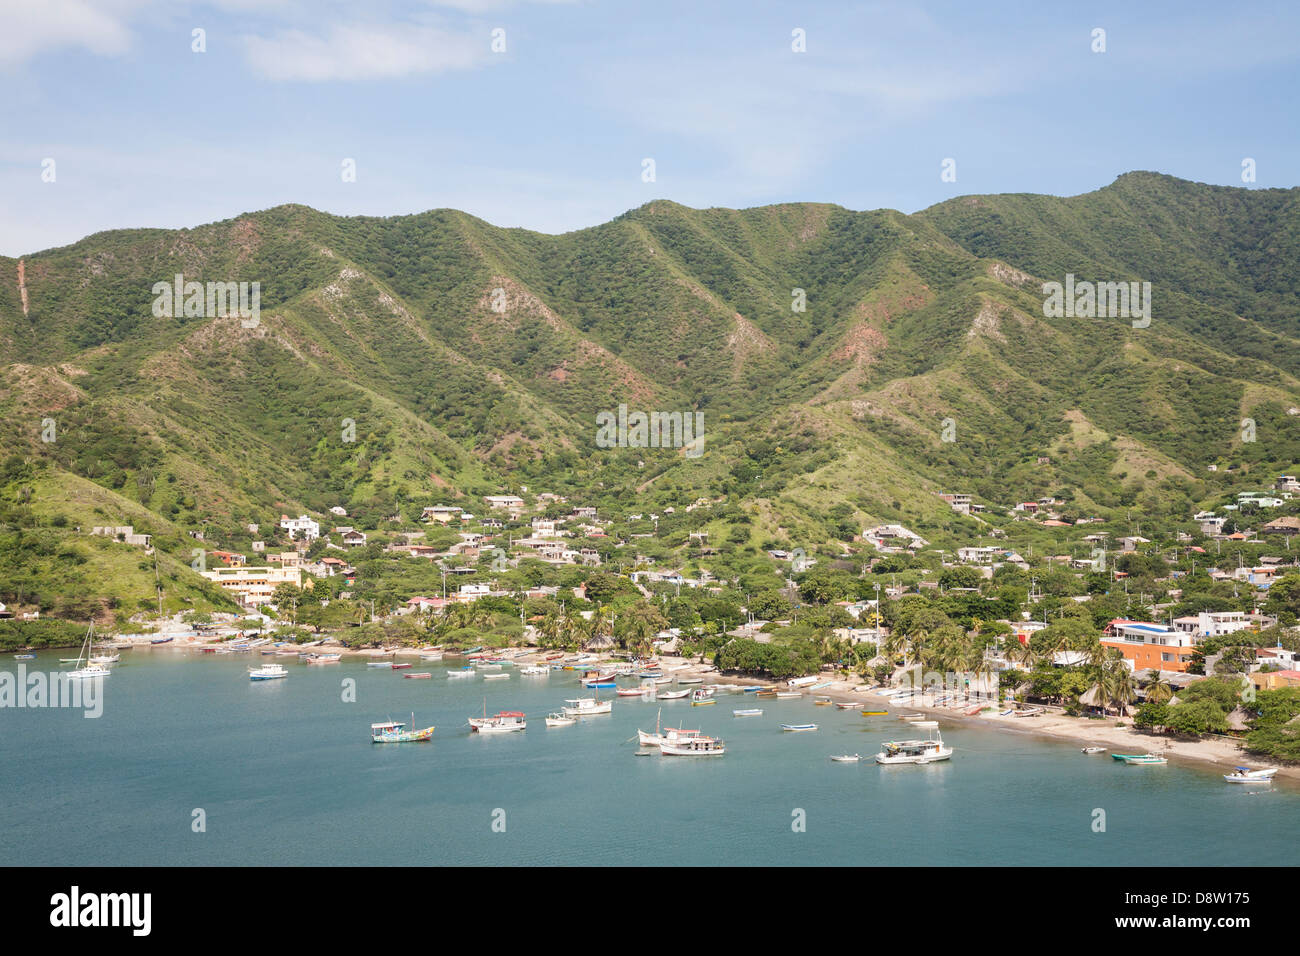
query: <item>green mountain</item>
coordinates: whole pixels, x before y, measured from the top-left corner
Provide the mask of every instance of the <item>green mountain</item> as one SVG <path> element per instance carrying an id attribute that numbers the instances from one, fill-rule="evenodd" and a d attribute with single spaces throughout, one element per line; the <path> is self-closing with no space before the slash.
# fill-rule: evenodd
<path id="1" fill-rule="evenodd" d="M 699 211 L 657 200 L 601 226 L 557 236 L 499 228 L 453 209 L 389 218 L 335 216 L 286 205 L 189 230 L 115 230 L 17 260 L 0 258 L 0 548 L 12 577 L 34 568 L 22 541 L 42 533 L 125 591 L 153 594 L 153 567 L 110 571 L 83 535 L 90 525 L 131 524 L 151 534 L 184 574 L 192 533 L 238 548 L 284 514 L 346 506 L 351 525 L 375 529 L 396 511 L 411 520 L 423 505 L 455 501 L 476 510 L 481 495 L 506 490 L 556 491 L 616 514 L 727 496 L 740 507 L 752 540 L 818 544 L 867 523 L 903 521 L 930 535 L 978 534 L 979 523 L 955 517 L 935 493 L 958 490 L 999 505 L 1055 493 L 1075 514 L 1175 516 L 1244 481 L 1258 482 L 1300 461 L 1300 191 L 1211 187 L 1150 173 L 1129 173 L 1097 192 L 1070 198 L 1022 195 L 959 197 L 914 215 L 809 204 Z M 1042 284 L 1077 280 L 1152 284 L 1150 324 L 1136 329 L 1127 318 L 1046 318 Z M 704 451 L 599 446 L 597 414 L 618 409 L 701 413 Z M 155 284 L 259 282 L 260 312 L 255 328 L 234 315 L 154 316 Z M 64 587 L 86 599 L 96 586 L 93 572 Z M 0 599 L 16 600 L 12 583 L 1 583 Z"/>

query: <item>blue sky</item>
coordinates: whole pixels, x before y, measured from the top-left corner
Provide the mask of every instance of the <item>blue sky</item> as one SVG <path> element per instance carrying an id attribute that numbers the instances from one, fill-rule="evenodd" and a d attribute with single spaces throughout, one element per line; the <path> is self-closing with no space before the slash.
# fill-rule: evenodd
<path id="1" fill-rule="evenodd" d="M 911 212 L 955 195 L 994 192 L 1084 193 L 1128 170 L 1148 169 L 1215 184 L 1240 185 L 1243 157 L 1257 160 L 1257 188 L 1300 185 L 1300 134 L 1296 121 L 1300 10 L 1285 3 L 938 3 L 616 2 L 612 0 L 453 0 L 445 2 L 86 0 L 0 0 L 0 122 L 0 255 L 27 254 L 113 227 L 191 226 L 293 201 L 338 214 L 404 214 L 437 207 L 458 207 L 496 224 L 559 232 L 593 225 L 657 197 L 699 207 L 824 200 L 855 209 L 889 207 Z M 191 51 L 194 28 L 206 30 L 206 53 Z M 343 159 L 356 160 L 356 182 L 341 180 Z M 956 182 L 940 180 L 945 158 L 956 160 Z M 794 29 L 806 31 L 806 53 L 791 50 Z M 1106 52 L 1093 53 L 1093 29 L 1105 29 Z M 655 159 L 655 182 L 641 180 L 644 158 Z M 492 52 L 493 29 L 505 30 L 505 52 Z M 45 159 L 54 159 L 54 182 L 41 181 Z"/>

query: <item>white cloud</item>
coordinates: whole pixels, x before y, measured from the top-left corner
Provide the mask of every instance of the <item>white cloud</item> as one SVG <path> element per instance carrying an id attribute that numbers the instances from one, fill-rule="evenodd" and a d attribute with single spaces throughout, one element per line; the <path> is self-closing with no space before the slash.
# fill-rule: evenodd
<path id="1" fill-rule="evenodd" d="M 42 53 L 68 47 L 84 49 L 99 55 L 121 55 L 131 47 L 131 35 L 124 21 L 141 5 L 136 2 L 107 2 L 93 4 L 84 0 L 5 0 L 0 5 L 0 66 L 14 66 Z"/>
<path id="2" fill-rule="evenodd" d="M 249 36 L 244 39 L 246 56 L 251 66 L 268 79 L 312 82 L 385 78 L 468 69 L 483 64 L 490 55 L 490 37 L 488 33 L 455 32 L 430 26 L 357 24 L 331 27 L 322 35 L 313 35 L 300 30 L 285 30 L 271 37 Z"/>

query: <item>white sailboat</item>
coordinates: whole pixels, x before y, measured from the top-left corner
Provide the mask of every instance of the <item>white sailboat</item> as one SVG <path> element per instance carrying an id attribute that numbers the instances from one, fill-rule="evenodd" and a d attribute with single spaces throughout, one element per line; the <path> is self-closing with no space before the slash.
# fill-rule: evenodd
<path id="1" fill-rule="evenodd" d="M 76 661 L 76 667 L 65 675 L 71 679 L 89 679 L 106 677 L 112 673 L 107 664 L 91 662 L 90 656 L 93 652 L 93 621 L 89 628 L 81 651 Z M 81 666 L 84 657 L 87 661 L 85 666 Z"/>

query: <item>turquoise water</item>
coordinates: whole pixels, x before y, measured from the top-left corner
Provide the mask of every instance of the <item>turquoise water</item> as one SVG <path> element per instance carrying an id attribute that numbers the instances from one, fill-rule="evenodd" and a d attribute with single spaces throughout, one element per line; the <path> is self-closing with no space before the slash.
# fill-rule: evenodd
<path id="1" fill-rule="evenodd" d="M 725 693 L 713 707 L 618 697 L 611 716 L 589 718 L 572 727 L 547 729 L 543 717 L 582 692 L 572 671 L 524 678 L 507 666 L 510 681 L 451 680 L 434 664 L 432 680 L 412 680 L 356 662 L 309 667 L 281 657 L 291 675 L 282 681 L 250 682 L 245 669 L 268 658 L 131 650 L 105 683 L 103 717 L 87 720 L 74 710 L 0 709 L 0 763 L 6 825 L 0 831 L 0 862 L 7 865 L 494 864 L 1091 865 L 1292 864 L 1290 841 L 1257 839 L 1300 811 L 1300 792 L 1285 783 L 1265 788 L 1227 785 L 1213 768 L 1121 766 L 1106 756 L 1086 757 L 1074 745 L 975 727 L 944 726 L 944 737 L 957 751 L 947 764 L 897 767 L 831 763 L 831 753 L 875 754 L 881 740 L 910 736 L 906 723 L 812 704 Z M 719 759 L 636 757 L 635 730 L 652 730 L 660 707 L 665 721 L 725 737 L 729 752 Z M 416 726 L 437 725 L 432 743 L 378 746 L 369 742 L 369 724 L 390 718 L 409 722 L 413 710 Z M 529 714 L 527 732 L 487 737 L 469 733 L 466 717 L 483 711 L 485 694 L 488 713 L 515 708 Z M 781 722 L 820 724 L 816 733 L 782 734 Z M 58 653 L 46 653 L 26 668 L 56 670 Z M 356 680 L 356 703 L 342 701 L 344 678 Z M 733 718 L 731 710 L 762 706 L 762 717 Z M 194 809 L 206 814 L 206 832 L 192 832 Z M 1105 811 L 1106 832 L 1092 831 L 1096 808 Z M 803 810 L 804 832 L 795 832 L 796 810 Z M 0 670 L 16 671 L 18 662 L 6 658 Z"/>

